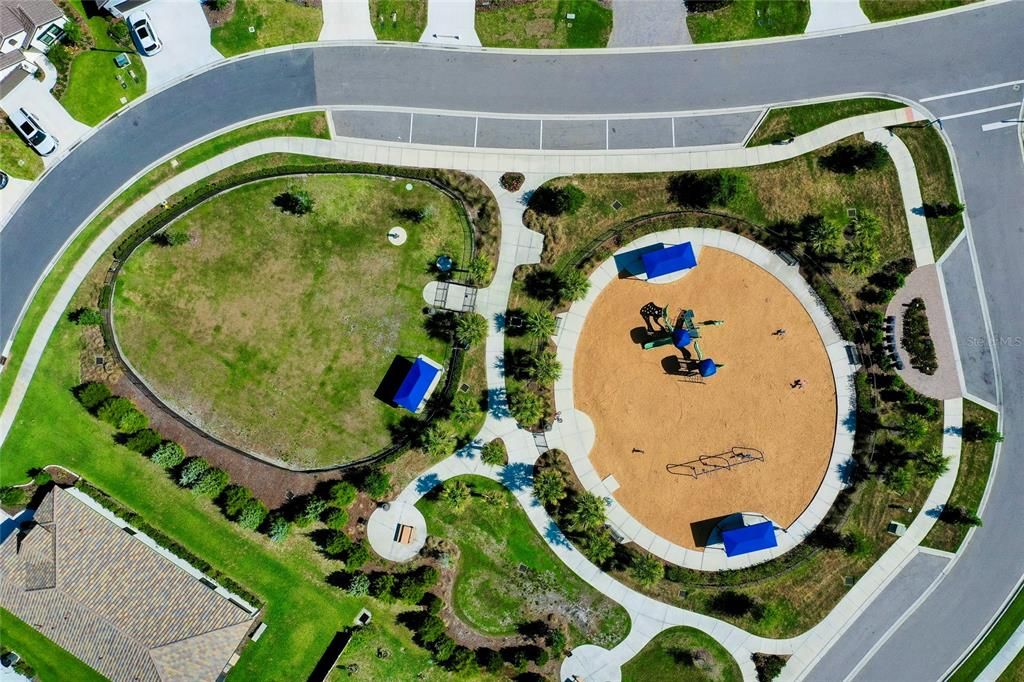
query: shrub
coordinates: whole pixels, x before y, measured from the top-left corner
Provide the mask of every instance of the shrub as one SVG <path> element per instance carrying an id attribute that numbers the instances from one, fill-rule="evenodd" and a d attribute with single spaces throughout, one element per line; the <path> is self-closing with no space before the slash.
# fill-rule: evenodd
<path id="1" fill-rule="evenodd" d="M 928 421 L 916 414 L 909 414 L 904 417 L 902 423 L 899 428 L 901 434 L 910 442 L 915 444 L 921 441 L 928 435 L 930 428 Z"/>
<path id="2" fill-rule="evenodd" d="M 291 529 L 291 523 L 283 516 L 279 514 L 273 514 L 270 519 L 268 531 L 268 535 L 273 542 L 283 542 L 289 534 Z"/>
<path id="3" fill-rule="evenodd" d="M 521 188 L 525 181 L 525 177 L 522 173 L 514 172 L 506 172 L 500 177 L 499 182 L 502 188 L 510 192 L 516 192 Z"/>
<path id="4" fill-rule="evenodd" d="M 713 12 L 732 4 L 733 0 L 683 0 L 688 14 L 705 13 Z"/>
<path id="5" fill-rule="evenodd" d="M 311 496 L 305 502 L 295 519 L 295 523 L 300 527 L 306 527 L 318 520 L 320 516 L 327 508 L 327 503 L 319 497 Z"/>
<path id="6" fill-rule="evenodd" d="M 352 570 L 356 570 L 363 566 L 370 558 L 369 550 L 364 540 L 352 545 L 346 553 L 344 557 L 344 562 L 347 569 Z"/>
<path id="7" fill-rule="evenodd" d="M 437 614 L 444 608 L 444 602 L 436 595 L 428 592 L 420 601 L 420 605 L 424 607 L 426 613 L 433 615 Z"/>
<path id="8" fill-rule="evenodd" d="M 347 511 L 343 509 L 337 508 L 330 511 L 327 516 L 325 522 L 328 528 L 339 530 L 344 528 L 348 522 L 349 516 Z"/>
<path id="9" fill-rule="evenodd" d="M 965 205 L 959 202 L 941 202 L 931 203 L 925 202 L 922 206 L 922 212 L 926 218 L 949 217 L 960 215 L 965 210 Z"/>
<path id="10" fill-rule="evenodd" d="M 314 202 L 307 191 L 293 188 L 276 196 L 273 201 L 273 204 L 284 212 L 297 216 L 301 216 L 310 213 L 314 207 Z"/>
<path id="11" fill-rule="evenodd" d="M 394 594 L 396 579 L 394 575 L 390 573 L 379 573 L 374 575 L 370 583 L 370 594 L 374 597 L 386 603 L 390 603 L 394 601 Z"/>
<path id="12" fill-rule="evenodd" d="M 933 449 L 921 454 L 918 458 L 918 468 L 922 476 L 929 480 L 934 480 L 949 470 L 949 458 L 944 456 L 940 449 Z"/>
<path id="13" fill-rule="evenodd" d="M 347 508 L 355 499 L 357 495 L 357 490 L 355 486 L 347 481 L 339 481 L 331 486 L 329 493 L 331 505 L 341 508 Z"/>
<path id="14" fill-rule="evenodd" d="M 43 468 L 33 468 L 28 472 L 32 477 L 33 483 L 37 486 L 45 486 L 53 481 L 52 475 Z"/>
<path id="15" fill-rule="evenodd" d="M 431 457 L 436 458 L 448 455 L 454 452 L 457 442 L 456 435 L 447 424 L 440 422 L 435 422 L 429 426 L 421 433 L 419 441 L 421 449 Z"/>
<path id="16" fill-rule="evenodd" d="M 466 671 L 475 660 L 473 651 L 466 647 L 461 645 L 456 645 L 445 663 L 445 667 L 453 671 Z"/>
<path id="17" fill-rule="evenodd" d="M 893 491 L 900 495 L 904 495 L 908 493 L 912 486 L 917 472 L 914 462 L 909 462 L 898 467 L 889 469 L 885 475 L 885 482 Z"/>
<path id="18" fill-rule="evenodd" d="M 325 553 L 333 557 L 339 557 L 345 555 L 352 547 L 352 541 L 345 533 L 338 530 L 331 530 L 328 535 L 323 546 Z"/>
<path id="19" fill-rule="evenodd" d="M 922 298 L 914 298 L 906 307 L 903 317 L 901 345 L 909 353 L 911 366 L 925 374 L 932 375 L 937 371 L 937 360 L 934 344 L 931 339 L 925 304 Z"/>
<path id="20" fill-rule="evenodd" d="M 667 186 L 667 191 L 671 200 L 681 207 L 704 209 L 713 205 L 726 206 L 746 189 L 746 177 L 733 171 L 715 171 L 713 172 L 685 172 L 670 177 Z"/>
<path id="21" fill-rule="evenodd" d="M 356 573 L 351 576 L 345 589 L 348 594 L 352 596 L 358 597 L 366 595 L 369 591 L 370 581 L 369 577 L 363 573 Z"/>
<path id="22" fill-rule="evenodd" d="M 63 40 L 67 45 L 76 46 L 83 44 L 83 32 L 81 26 L 72 18 L 67 21 L 63 27 L 64 34 Z"/>
<path id="23" fill-rule="evenodd" d="M 939 520 L 949 524 L 965 526 L 982 526 L 982 519 L 974 512 L 969 510 L 964 507 L 955 505 L 944 505 L 942 510 L 939 515 Z"/>
<path id="24" fill-rule="evenodd" d="M 585 201 L 586 195 L 582 190 L 570 184 L 563 187 L 540 186 L 531 194 L 528 207 L 538 213 L 554 217 L 560 216 L 564 214 L 575 214 L 582 206 Z"/>
<path id="25" fill-rule="evenodd" d="M 454 423 L 460 426 L 466 426 L 473 422 L 480 414 L 479 403 L 473 395 L 467 392 L 458 392 L 452 402 L 452 409 L 451 418 Z"/>
<path id="26" fill-rule="evenodd" d="M 92 412 L 112 396 L 111 392 L 108 386 L 101 382 L 88 382 L 78 387 L 75 392 L 75 396 L 82 406 Z"/>
<path id="27" fill-rule="evenodd" d="M 389 494 L 391 485 L 390 477 L 387 472 L 379 469 L 374 469 L 367 473 L 362 482 L 362 489 L 371 497 L 375 500 L 382 500 Z"/>
<path id="28" fill-rule="evenodd" d="M 27 501 L 27 495 L 24 489 L 8 486 L 0 487 L 0 504 L 6 506 L 15 507 L 24 505 Z"/>
<path id="29" fill-rule="evenodd" d="M 444 483 L 439 494 L 439 499 L 449 508 L 456 511 L 460 511 L 469 500 L 471 496 L 470 490 L 466 483 L 460 480 L 449 480 Z"/>
<path id="30" fill-rule="evenodd" d="M 68 316 L 69 320 L 75 324 L 81 326 L 97 326 L 102 324 L 104 320 L 102 314 L 97 310 L 92 308 L 82 307 L 71 312 Z"/>
<path id="31" fill-rule="evenodd" d="M 564 631 L 559 628 L 551 628 L 547 634 L 546 638 L 546 642 L 556 657 L 561 655 L 566 645 L 566 637 Z"/>
<path id="32" fill-rule="evenodd" d="M 243 486 L 233 484 L 226 487 L 223 493 L 222 504 L 224 512 L 228 517 L 233 519 L 239 515 L 244 507 L 252 498 L 252 494 L 250 490 Z"/>
<path id="33" fill-rule="evenodd" d="M 481 647 L 476 649 L 475 654 L 476 660 L 481 669 L 485 670 L 492 673 L 497 673 L 501 671 L 504 666 L 504 661 L 498 651 L 487 647 Z"/>
<path id="34" fill-rule="evenodd" d="M 477 313 L 466 313 L 459 316 L 455 325 L 455 336 L 460 345 L 468 348 L 483 341 L 487 337 L 488 327 L 486 319 Z"/>
<path id="35" fill-rule="evenodd" d="M 585 298 L 590 288 L 590 281 L 583 271 L 577 269 L 573 269 L 563 276 L 561 278 L 560 294 L 562 299 L 572 302 L 578 301 Z"/>
<path id="36" fill-rule="evenodd" d="M 185 462 L 179 473 L 178 482 L 182 487 L 191 487 L 203 474 L 209 467 L 209 463 L 201 458 L 191 458 Z"/>
<path id="37" fill-rule="evenodd" d="M 152 237 L 152 241 L 160 246 L 169 247 L 179 246 L 188 243 L 191 239 L 191 235 L 184 231 L 177 230 L 173 231 L 164 231 L 156 234 Z"/>
<path id="38" fill-rule="evenodd" d="M 184 449 L 177 443 L 173 441 L 165 441 L 154 450 L 150 456 L 151 460 L 165 469 L 177 466 L 184 460 L 185 456 Z"/>
<path id="39" fill-rule="evenodd" d="M 162 436 L 152 429 L 147 428 L 134 432 L 124 443 L 125 447 L 133 451 L 144 455 L 149 453 L 158 447 L 162 442 Z"/>
<path id="40" fill-rule="evenodd" d="M 489 442 L 484 445 L 481 450 L 481 460 L 486 464 L 493 466 L 500 466 L 505 464 L 507 459 L 506 451 L 502 441 L 497 439 Z"/>
<path id="41" fill-rule="evenodd" d="M 491 277 L 493 270 L 493 266 L 489 258 L 481 254 L 477 254 L 470 262 L 467 268 L 467 274 L 471 282 L 477 284 L 481 284 L 486 281 Z"/>
<path id="42" fill-rule="evenodd" d="M 965 423 L 963 429 L 963 439 L 969 442 L 974 442 L 997 443 L 1002 442 L 1004 438 L 994 425 L 971 420 Z"/>
<path id="43" fill-rule="evenodd" d="M 616 544 L 608 532 L 603 532 L 593 531 L 585 537 L 582 544 L 585 555 L 594 563 L 599 566 L 603 565 L 615 555 Z"/>
<path id="44" fill-rule="evenodd" d="M 749 615 L 757 621 L 763 613 L 763 607 L 753 598 L 743 593 L 727 590 L 716 595 L 710 602 L 710 607 L 713 611 L 727 616 L 740 617 Z"/>
<path id="45" fill-rule="evenodd" d="M 853 174 L 861 170 L 875 170 L 884 166 L 889 157 L 884 145 L 878 142 L 866 144 L 852 144 L 846 143 L 838 145 L 833 151 L 819 159 L 819 165 L 829 171 L 844 174 Z"/>
<path id="46" fill-rule="evenodd" d="M 834 257 L 841 251 L 843 240 L 843 226 L 818 215 L 805 217 L 801 222 L 801 226 L 807 245 L 816 256 L 824 258 Z"/>
<path id="47" fill-rule="evenodd" d="M 241 527 L 252 530 L 258 529 L 262 524 L 266 518 L 269 512 L 266 506 L 259 500 L 254 498 L 247 501 L 240 511 L 236 520 Z"/>
<path id="48" fill-rule="evenodd" d="M 606 524 L 606 502 L 602 497 L 586 492 L 576 498 L 574 509 L 568 515 L 569 526 L 571 530 L 578 532 L 586 532 L 595 530 Z"/>
<path id="49" fill-rule="evenodd" d="M 123 21 L 116 21 L 111 23 L 108 32 L 109 37 L 117 43 L 125 46 L 130 44 L 130 36 L 127 24 Z M 227 0 L 212 0 L 215 2 L 227 2 Z"/>
<path id="50" fill-rule="evenodd" d="M 782 656 L 760 653 L 756 653 L 751 656 L 756 670 L 758 682 L 770 682 L 780 675 L 785 665 L 785 660 Z"/>
<path id="51" fill-rule="evenodd" d="M 546 338 L 554 335 L 556 327 L 556 318 L 552 313 L 546 310 L 529 311 L 525 317 L 525 331 L 527 335 L 536 338 Z"/>
<path id="52" fill-rule="evenodd" d="M 98 417 L 121 432 L 132 433 L 146 427 L 148 423 L 148 418 L 136 408 L 129 399 L 122 397 L 111 397 L 102 403 L 97 412 Z"/>
<path id="53" fill-rule="evenodd" d="M 527 369 L 527 373 L 530 378 L 542 384 L 551 384 L 560 378 L 562 371 L 562 367 L 555 353 L 550 351 L 541 351 L 533 355 L 530 363 Z"/>
<path id="54" fill-rule="evenodd" d="M 72 56 L 67 47 L 61 42 L 56 42 L 52 44 L 47 52 L 47 57 L 59 73 L 68 73 L 71 64 Z"/>
<path id="55" fill-rule="evenodd" d="M 553 505 L 566 497 L 565 482 L 560 472 L 554 469 L 544 469 L 535 476 L 533 491 L 534 497 L 544 505 Z"/>
<path id="56" fill-rule="evenodd" d="M 210 497 L 216 497 L 222 492 L 229 482 L 229 476 L 226 472 L 218 468 L 207 468 L 191 488 L 194 493 Z"/>
<path id="57" fill-rule="evenodd" d="M 534 426 L 544 417 L 546 406 L 544 399 L 539 395 L 521 386 L 512 390 L 508 395 L 509 409 L 515 420 L 525 427 Z"/>

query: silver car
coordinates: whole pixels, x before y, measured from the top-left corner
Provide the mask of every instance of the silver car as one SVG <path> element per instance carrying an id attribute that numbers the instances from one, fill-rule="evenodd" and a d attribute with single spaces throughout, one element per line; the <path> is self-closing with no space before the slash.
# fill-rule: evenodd
<path id="1" fill-rule="evenodd" d="M 29 146 L 42 156 L 48 156 L 56 150 L 59 143 L 56 137 L 46 132 L 39 123 L 36 117 L 23 108 L 9 112 L 9 117 L 15 129 L 25 139 Z"/>
<path id="2" fill-rule="evenodd" d="M 150 17 L 145 11 L 139 10 L 128 15 L 126 20 L 136 46 L 141 53 L 146 56 L 152 56 L 159 52 L 162 48 L 162 43 L 154 31 Z"/>

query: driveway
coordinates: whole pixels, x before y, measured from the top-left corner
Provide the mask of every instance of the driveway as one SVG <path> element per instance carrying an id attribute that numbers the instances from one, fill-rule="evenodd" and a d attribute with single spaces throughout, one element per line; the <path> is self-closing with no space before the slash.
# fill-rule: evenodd
<path id="1" fill-rule="evenodd" d="M 17 178 L 11 176 L 6 187 L 0 191 L 0 221 L 4 220 L 15 207 L 20 199 L 33 185 L 33 181 Z M 2 164 L 0 164 L 0 169 L 2 169 Z"/>
<path id="2" fill-rule="evenodd" d="M 481 44 L 475 30 L 475 0 L 429 0 L 428 5 L 428 22 L 419 42 L 438 44 L 470 46 L 480 46 Z"/>
<path id="3" fill-rule="evenodd" d="M 153 0 L 142 7 L 151 17 L 154 30 L 163 43 L 162 51 L 151 57 L 139 56 L 147 71 L 147 90 L 151 91 L 214 62 L 222 60 L 222 55 L 211 46 L 210 39 L 210 30 L 199 1 L 185 2 L 178 0 Z"/>
<path id="4" fill-rule="evenodd" d="M 614 0 L 612 4 L 613 16 L 613 26 L 608 45 L 610 47 L 640 47 L 687 44 L 692 43 L 686 24 L 686 9 L 682 0 Z"/>
<path id="5" fill-rule="evenodd" d="M 323 24 L 319 37 L 320 41 L 337 40 L 375 40 L 376 36 L 371 21 L 368 0 L 322 0 Z"/>
<path id="6" fill-rule="evenodd" d="M 31 78 L 26 78 L 13 89 L 7 96 L 0 100 L 0 108 L 7 112 L 23 108 L 37 117 L 42 128 L 57 138 L 60 145 L 55 153 L 43 158 L 44 166 L 50 167 L 89 131 L 89 127 L 72 118 L 47 89 L 46 84 Z"/>

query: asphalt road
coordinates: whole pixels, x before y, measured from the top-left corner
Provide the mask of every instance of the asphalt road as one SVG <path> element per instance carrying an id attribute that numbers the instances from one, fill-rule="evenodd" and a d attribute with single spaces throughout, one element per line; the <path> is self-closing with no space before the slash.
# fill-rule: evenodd
<path id="1" fill-rule="evenodd" d="M 892 93 L 912 100 L 1024 78 L 1019 29 L 1024 25 L 1024 2 L 1013 2 L 895 27 L 758 45 L 636 54 L 534 55 L 422 49 L 414 47 L 323 47 L 263 55 L 228 64 L 195 77 L 137 105 L 82 144 L 45 178 L 0 233 L 0 339 L 6 344 L 37 280 L 77 227 L 117 188 L 152 162 L 188 142 L 241 120 L 286 109 L 316 105 L 381 106 L 538 115 L 655 113 L 728 108 L 864 92 Z M 945 581 L 861 671 L 862 679 L 936 679 L 964 650 L 1016 584 L 1024 567 L 1024 536 L 1016 522 L 1022 510 L 1017 491 L 1024 488 L 1024 348 L 1013 341 L 1024 334 L 1024 299 L 1019 294 L 1020 256 L 1024 251 L 1024 169 L 1012 128 L 983 134 L 979 126 L 1000 116 L 958 118 L 946 125 L 959 163 L 995 333 L 1009 340 L 995 348 L 1002 374 L 1005 442 L 984 524 Z M 972 109 L 967 100 L 942 100 L 951 113 Z"/>

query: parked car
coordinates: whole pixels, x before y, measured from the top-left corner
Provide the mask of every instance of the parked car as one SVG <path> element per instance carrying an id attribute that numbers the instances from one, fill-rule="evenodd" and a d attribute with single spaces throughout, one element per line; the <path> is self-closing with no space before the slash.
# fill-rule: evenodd
<path id="1" fill-rule="evenodd" d="M 150 17 L 145 11 L 139 10 L 128 15 L 126 20 L 136 46 L 144 56 L 153 56 L 162 50 L 162 43 L 154 31 Z"/>
<path id="2" fill-rule="evenodd" d="M 9 118 L 17 131 L 37 153 L 43 156 L 48 156 L 56 150 L 59 142 L 55 136 L 46 132 L 39 123 L 36 117 L 23 108 L 9 112 Z"/>
<path id="3" fill-rule="evenodd" d="M 8 185 L 9 177 L 6 172 L 0 171 L 0 189 L 4 188 Z"/>

